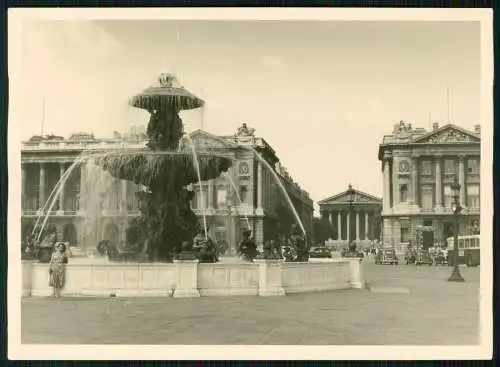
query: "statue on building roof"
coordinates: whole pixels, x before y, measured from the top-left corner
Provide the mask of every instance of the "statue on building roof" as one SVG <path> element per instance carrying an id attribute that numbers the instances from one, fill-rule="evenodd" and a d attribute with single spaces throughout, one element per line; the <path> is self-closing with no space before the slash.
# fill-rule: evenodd
<path id="1" fill-rule="evenodd" d="M 413 132 L 413 129 L 411 123 L 407 123 L 402 120 L 397 124 L 395 125 L 394 126 L 393 134 L 396 135 L 405 135 L 409 134 Z"/>
<path id="2" fill-rule="evenodd" d="M 237 129 L 237 133 L 236 136 L 239 137 L 247 137 L 254 136 L 255 129 L 253 128 L 249 128 L 246 123 L 242 123 L 242 126 Z"/>

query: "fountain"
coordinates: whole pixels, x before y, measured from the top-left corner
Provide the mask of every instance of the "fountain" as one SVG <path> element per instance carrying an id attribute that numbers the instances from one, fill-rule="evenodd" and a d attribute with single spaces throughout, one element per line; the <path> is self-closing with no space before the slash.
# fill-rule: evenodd
<path id="1" fill-rule="evenodd" d="M 75 167 L 80 164 L 85 164 L 84 174 L 91 185 L 79 189 L 84 197 L 87 235 L 84 241 L 102 254 L 109 241 L 91 244 L 99 239 L 97 226 L 103 198 L 116 179 L 132 182 L 143 189 L 137 193 L 140 215 L 128 223 L 127 238 L 133 246 L 141 244 L 142 256 L 134 257 L 133 262 L 146 260 L 165 263 L 160 264 L 134 263 L 111 264 L 92 258 L 79 264 L 69 264 L 67 268 L 68 276 L 67 294 L 113 296 L 145 295 L 186 297 L 237 295 L 281 296 L 288 293 L 336 289 L 363 288 L 359 259 L 353 259 L 323 264 L 309 263 L 305 229 L 283 183 L 269 163 L 253 147 L 248 147 L 262 164 L 269 169 L 291 208 L 297 222 L 290 237 L 290 245 L 297 250 L 297 256 L 292 259 L 296 264 L 283 263 L 279 244 L 268 242 L 262 256 L 257 255 L 255 245 L 248 229 L 239 249 L 248 261 L 198 265 L 198 262 L 216 262 L 217 258 L 207 234 L 205 217 L 201 226 L 190 206 L 194 193 L 190 188 L 193 184 L 217 178 L 228 171 L 232 163 L 229 157 L 197 151 L 192 141 L 184 134 L 182 121 L 179 116 L 180 111 L 202 107 L 204 102 L 179 85 L 177 79 L 172 74 L 161 74 L 156 85 L 131 98 L 130 105 L 150 112 L 150 118 L 147 129 L 148 145 L 141 149 L 119 149 L 84 152 L 60 178 L 42 209 L 32 234 L 49 245 L 56 241 L 57 233 L 49 226 L 45 227 L 63 188 Z M 51 292 L 46 282 L 47 264 L 34 261 L 23 261 L 23 296 L 47 295 Z M 184 136 L 191 145 L 191 152 L 180 148 Z M 230 176 L 226 175 L 240 202 L 236 185 Z M 113 257 L 107 249 L 108 258 L 113 261 Z"/>
<path id="2" fill-rule="evenodd" d="M 158 85 L 147 89 L 132 98 L 130 102 L 132 106 L 147 110 L 151 115 L 147 129 L 148 143 L 148 150 L 129 152 L 124 150 L 118 154 L 111 152 L 95 158 L 95 163 L 114 177 L 136 183 L 147 188 L 138 194 L 141 214 L 137 221 L 144 243 L 143 253 L 151 260 L 171 260 L 182 250 L 181 246 L 184 241 L 191 241 L 199 231 L 199 221 L 188 205 L 194 193 L 186 188 L 193 183 L 216 178 L 223 172 L 227 171 L 231 164 L 229 159 L 205 153 L 196 155 L 194 165 L 191 156 L 179 151 L 179 144 L 184 135 L 182 120 L 179 116 L 180 111 L 202 107 L 204 102 L 179 85 L 175 76 L 164 73 L 158 79 Z"/>

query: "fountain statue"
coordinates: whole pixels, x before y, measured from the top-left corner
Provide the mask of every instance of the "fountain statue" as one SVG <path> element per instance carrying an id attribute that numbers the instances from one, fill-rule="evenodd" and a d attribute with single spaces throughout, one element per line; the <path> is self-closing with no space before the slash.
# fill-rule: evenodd
<path id="1" fill-rule="evenodd" d="M 243 257 L 244 260 L 252 262 L 255 258 L 257 255 L 257 247 L 255 243 L 250 237 L 253 231 L 249 230 L 245 230 L 242 234 L 243 238 L 240 243 L 239 246 L 239 255 Z"/>
<path id="2" fill-rule="evenodd" d="M 119 154 L 105 154 L 95 159 L 96 164 L 116 178 L 132 181 L 145 188 L 138 195 L 140 206 L 140 216 L 133 225 L 138 226 L 143 246 L 142 251 L 144 256 L 154 261 L 170 261 L 180 253 L 186 241 L 191 242 L 200 229 L 199 220 L 190 208 L 189 203 L 193 196 L 193 192 L 188 190 L 188 186 L 195 182 L 217 178 L 222 172 L 226 172 L 231 164 L 229 159 L 212 155 L 207 153 L 192 157 L 178 150 L 184 134 L 182 121 L 179 115 L 180 111 L 198 108 L 204 106 L 204 101 L 189 92 L 179 84 L 175 75 L 164 73 L 158 79 L 158 85 L 148 88 L 131 99 L 130 104 L 134 107 L 144 109 L 150 113 L 150 119 L 147 128 L 148 148 L 139 152 L 124 151 Z M 209 240 L 205 233 L 205 241 Z"/>

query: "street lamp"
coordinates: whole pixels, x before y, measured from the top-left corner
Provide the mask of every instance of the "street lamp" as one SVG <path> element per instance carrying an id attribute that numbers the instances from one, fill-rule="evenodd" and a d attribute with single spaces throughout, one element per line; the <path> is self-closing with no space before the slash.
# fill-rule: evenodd
<path id="1" fill-rule="evenodd" d="M 352 227 L 354 207 L 355 192 L 350 183 L 347 191 L 348 195 L 349 215 L 349 219 L 348 224 L 349 222 L 349 228 L 347 229 L 348 233 L 348 241 L 349 243 L 349 240 L 352 241 L 353 235 Z M 350 248 L 350 243 L 347 244 Z"/>
<path id="2" fill-rule="evenodd" d="M 229 256 L 233 256 L 232 232 L 232 199 L 230 195 L 229 194 L 226 198 L 227 218 L 227 224 L 226 231 L 228 240 L 228 244 Z"/>
<path id="3" fill-rule="evenodd" d="M 460 275 L 459 264 L 458 239 L 458 233 L 459 227 L 458 218 L 462 208 L 459 201 L 461 185 L 458 182 L 456 176 L 454 182 L 450 186 L 452 194 L 452 209 L 454 217 L 454 237 L 453 260 L 453 265 L 454 265 L 452 273 L 447 281 L 460 282 L 464 282 L 464 278 Z"/>

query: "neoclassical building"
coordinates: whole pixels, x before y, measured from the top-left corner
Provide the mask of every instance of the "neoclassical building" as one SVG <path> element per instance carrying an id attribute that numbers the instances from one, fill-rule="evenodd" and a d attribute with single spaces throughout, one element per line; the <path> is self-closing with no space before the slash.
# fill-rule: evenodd
<path id="1" fill-rule="evenodd" d="M 452 196 L 450 185 L 457 178 L 461 186 L 460 203 L 463 208 L 460 218 L 459 234 L 471 234 L 476 232 L 479 227 L 480 201 L 480 126 L 476 125 L 473 132 L 451 124 L 440 127 L 435 122 L 431 131 L 420 128 L 414 128 L 409 124 L 402 121 L 395 126 L 392 134 L 384 136 L 379 148 L 378 159 L 382 162 L 383 182 L 383 241 L 385 246 L 393 247 L 400 252 L 404 252 L 408 246 L 417 241 L 417 232 L 422 231 L 425 245 L 444 244 L 447 238 L 453 236 L 453 216 L 451 208 Z"/>
<path id="2" fill-rule="evenodd" d="M 126 135 L 115 133 L 113 139 L 98 139 L 90 134 L 75 134 L 67 139 L 56 136 L 35 137 L 22 144 L 21 158 L 22 166 L 22 228 L 28 228 L 36 222 L 40 215 L 47 214 L 47 224 L 55 225 L 62 239 L 71 243 L 93 247 L 99 240 L 124 241 L 129 220 L 139 215 L 138 204 L 135 194 L 140 188 L 133 183 L 116 179 L 91 164 L 80 164 L 77 159 L 84 152 L 111 151 L 115 149 L 145 149 L 146 137 L 143 131 L 136 130 Z M 292 216 L 292 210 L 282 190 L 286 191 L 291 200 L 305 230 L 312 231 L 313 203 L 308 193 L 295 182 L 281 164 L 274 150 L 263 138 L 254 136 L 254 130 L 244 125 L 232 136 L 216 136 L 201 129 L 189 134 L 198 152 L 222 155 L 234 160 L 228 173 L 216 179 L 191 185 L 196 194 L 191 204 L 200 221 L 205 217 L 208 230 L 212 238 L 226 240 L 234 251 L 244 229 L 250 228 L 258 245 L 262 245 L 263 241 L 274 238 L 280 226 L 279 208 L 286 208 Z M 66 184 L 59 190 L 54 190 L 58 181 L 66 175 L 71 166 L 71 173 L 66 179 Z M 181 148 L 191 152 L 187 143 Z"/>
<path id="3" fill-rule="evenodd" d="M 342 247 L 353 241 L 358 245 L 363 246 L 371 242 L 371 240 L 380 239 L 382 199 L 355 189 L 350 184 L 347 190 L 319 201 L 320 212 L 322 217 L 328 219 L 331 225 L 337 229 L 337 234 L 333 240 L 332 244 L 338 247 Z"/>

